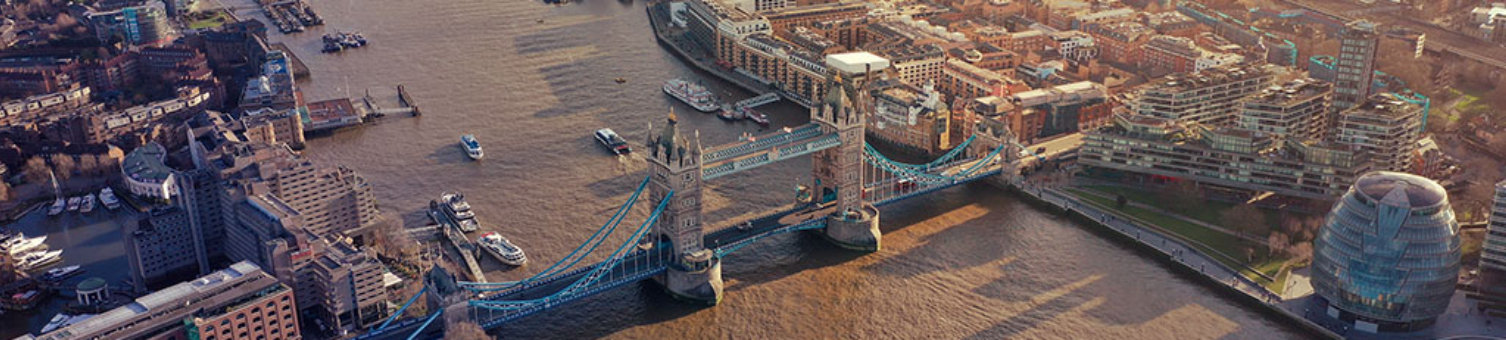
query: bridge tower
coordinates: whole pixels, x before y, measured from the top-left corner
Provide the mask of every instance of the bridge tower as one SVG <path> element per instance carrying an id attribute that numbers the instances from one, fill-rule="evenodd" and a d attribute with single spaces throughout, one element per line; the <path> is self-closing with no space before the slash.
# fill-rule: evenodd
<path id="1" fill-rule="evenodd" d="M 471 298 L 471 293 L 460 287 L 454 275 L 450 273 L 436 263 L 423 277 L 424 284 L 427 289 L 425 295 L 425 302 L 430 313 L 442 312 L 450 318 L 458 318 L 468 321 L 477 320 L 466 302 Z M 428 329 L 440 329 L 444 323 L 437 327 L 432 327 Z"/>
<path id="2" fill-rule="evenodd" d="M 1019 173 L 1020 155 L 1022 150 L 1015 134 L 1001 121 L 990 119 L 983 119 L 974 125 L 974 140 L 965 152 L 969 155 L 980 157 L 987 156 L 1000 146 L 1005 147 L 1000 153 L 1001 157 L 996 160 L 1003 169 L 1000 175 L 990 178 L 980 179 L 990 184 L 1000 187 L 1008 187 Z"/>
<path id="3" fill-rule="evenodd" d="M 704 226 L 702 222 L 702 203 L 703 169 L 699 140 L 688 140 L 678 135 L 677 119 L 671 111 L 666 124 L 656 137 L 651 131 L 648 142 L 648 170 L 650 177 L 649 192 L 651 207 L 656 206 L 673 192 L 666 207 L 657 220 L 644 247 L 660 246 L 666 240 L 673 248 L 669 269 L 664 275 L 656 278 L 674 296 L 681 299 L 711 305 L 717 304 L 721 300 L 723 289 L 719 261 L 710 250 L 703 248 Z"/>
<path id="4" fill-rule="evenodd" d="M 863 161 L 865 116 L 873 105 L 866 92 L 866 84 L 876 72 L 888 67 L 888 61 L 865 52 L 830 55 L 825 62 L 835 71 L 827 85 L 825 98 L 812 110 L 811 121 L 819 123 L 824 133 L 836 133 L 841 143 L 839 146 L 816 152 L 813 157 L 814 194 L 824 203 L 834 194 L 835 210 L 827 219 L 824 235 L 839 246 L 860 251 L 879 251 L 881 244 L 881 233 L 878 228 L 879 210 L 863 200 Z"/>

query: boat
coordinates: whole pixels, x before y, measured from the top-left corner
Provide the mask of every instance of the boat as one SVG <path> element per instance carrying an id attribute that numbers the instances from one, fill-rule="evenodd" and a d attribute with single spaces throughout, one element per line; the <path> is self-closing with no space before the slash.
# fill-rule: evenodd
<path id="1" fill-rule="evenodd" d="M 747 110 L 747 119 L 751 120 L 757 124 L 761 126 L 766 127 L 770 125 L 770 121 L 768 119 L 766 114 L 752 110 Z"/>
<path id="2" fill-rule="evenodd" d="M 87 213 L 92 212 L 95 207 L 96 203 L 94 195 L 92 193 L 86 194 L 83 198 L 80 209 L 80 213 Z"/>
<path id="3" fill-rule="evenodd" d="M 720 118 L 727 121 L 734 121 L 742 119 L 746 117 L 745 112 L 740 108 L 735 108 L 724 106 L 718 116 Z"/>
<path id="4" fill-rule="evenodd" d="M 56 199 L 47 212 L 48 216 L 55 216 L 63 212 L 66 208 L 66 200 L 60 197 Z"/>
<path id="5" fill-rule="evenodd" d="M 95 314 L 88 314 L 70 315 L 62 313 L 59 313 L 52 318 L 41 330 L 39 334 L 45 334 L 86 320 L 95 316 Z"/>
<path id="6" fill-rule="evenodd" d="M 67 211 L 77 211 L 80 207 L 81 202 L 82 204 L 82 197 L 70 197 L 67 202 Z"/>
<path id="7" fill-rule="evenodd" d="M 477 243 L 487 252 L 505 264 L 516 266 L 520 266 L 528 262 L 524 251 L 496 232 L 489 232 L 482 235 L 477 239 Z"/>
<path id="8" fill-rule="evenodd" d="M 443 193 L 439 204 L 443 211 L 458 224 L 462 232 L 472 232 L 479 229 L 479 223 L 475 217 L 475 213 L 471 210 L 471 206 L 465 200 L 463 195 L 459 193 Z"/>
<path id="9" fill-rule="evenodd" d="M 29 310 L 34 308 L 43 300 L 46 291 L 37 289 L 31 289 L 25 291 L 17 292 L 12 294 L 0 304 L 6 309 L 20 311 Z"/>
<path id="10" fill-rule="evenodd" d="M 46 235 L 30 238 L 25 237 L 24 234 L 18 236 L 5 244 L 6 251 L 13 256 L 18 256 L 31 251 L 41 249 L 45 249 L 45 241 L 47 237 Z"/>
<path id="11" fill-rule="evenodd" d="M 468 157 L 474 160 L 480 160 L 485 156 L 481 145 L 474 135 L 470 134 L 461 136 L 461 146 L 466 152 Z"/>
<path id="12" fill-rule="evenodd" d="M 51 269 L 46 272 L 43 277 L 44 280 L 53 281 L 57 281 L 83 273 L 83 269 L 78 265 L 72 265 L 63 267 Z"/>
<path id="13" fill-rule="evenodd" d="M 18 267 L 25 271 L 32 271 L 43 268 L 61 261 L 61 255 L 64 250 L 51 250 L 49 251 L 38 251 L 27 253 L 18 259 Z"/>
<path id="14" fill-rule="evenodd" d="M 117 209 L 121 206 L 120 201 L 113 193 L 113 189 L 107 187 L 107 188 L 102 189 L 98 195 L 100 201 L 106 208 L 112 210 Z"/>
<path id="15" fill-rule="evenodd" d="M 626 80 L 625 78 L 617 77 L 619 78 L 615 78 L 614 81 L 619 84 L 622 84 L 626 82 Z"/>
<path id="16" fill-rule="evenodd" d="M 663 91 L 668 94 L 702 112 L 708 113 L 717 111 L 721 106 L 717 101 L 713 93 L 702 86 L 679 78 L 668 80 L 663 86 Z"/>
<path id="17" fill-rule="evenodd" d="M 618 155 L 631 153 L 631 148 L 623 139 L 610 128 L 604 128 L 595 131 L 594 135 L 597 140 L 610 151 Z"/>

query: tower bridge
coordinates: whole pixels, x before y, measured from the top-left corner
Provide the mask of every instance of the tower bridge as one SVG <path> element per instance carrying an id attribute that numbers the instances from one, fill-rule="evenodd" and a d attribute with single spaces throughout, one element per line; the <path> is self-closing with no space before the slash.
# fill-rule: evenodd
<path id="1" fill-rule="evenodd" d="M 679 300 L 708 305 L 720 304 L 723 294 L 720 262 L 730 254 L 770 236 L 801 231 L 815 232 L 842 248 L 871 252 L 881 249 L 880 206 L 979 180 L 1005 183 L 1015 173 L 1014 166 L 1020 147 L 999 122 L 985 121 L 977 124 L 974 134 L 950 152 L 926 164 L 908 164 L 891 160 L 864 142 L 864 120 L 873 103 L 866 90 L 867 81 L 887 68 L 887 61 L 861 52 L 829 56 L 827 62 L 836 73 L 828 82 L 828 93 L 811 112 L 811 124 L 784 129 L 722 146 L 702 147 L 697 136 L 681 135 L 674 114 L 646 140 L 647 175 L 630 196 L 600 228 L 573 251 L 540 272 L 523 280 L 502 282 L 462 282 L 437 267 L 426 275 L 424 293 L 432 314 L 398 321 L 402 311 L 360 339 L 432 338 L 440 332 L 430 325 L 438 313 L 466 315 L 486 329 L 493 329 L 537 313 L 568 306 L 571 302 L 642 280 L 654 280 Z M 703 182 L 802 155 L 812 155 L 812 182 L 802 185 L 804 194 L 794 202 L 771 213 L 710 231 L 702 218 Z M 647 218 L 619 231 L 631 209 L 644 197 L 654 207 Z M 631 233 L 627 241 L 601 247 L 611 233 Z M 586 255 L 609 251 L 606 260 L 581 264 Z"/>

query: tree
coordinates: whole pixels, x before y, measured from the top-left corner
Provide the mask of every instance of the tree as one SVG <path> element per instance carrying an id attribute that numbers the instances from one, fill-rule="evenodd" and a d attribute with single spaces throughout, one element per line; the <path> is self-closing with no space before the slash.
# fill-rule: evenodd
<path id="1" fill-rule="evenodd" d="M 51 169 L 46 162 L 46 160 L 40 156 L 36 156 L 28 159 L 24 166 L 23 171 L 28 182 L 35 183 L 40 183 L 51 180 L 49 173 Z"/>
<path id="2" fill-rule="evenodd" d="M 73 157 L 71 155 L 59 154 L 53 154 L 50 158 L 52 164 L 55 171 L 56 175 L 59 180 L 66 180 L 72 176 L 73 172 L 77 170 L 77 167 Z"/>
<path id="3" fill-rule="evenodd" d="M 11 188 L 9 184 L 3 181 L 0 181 L 0 202 L 8 201 L 11 196 L 10 191 Z"/>
<path id="4" fill-rule="evenodd" d="M 94 155 L 82 155 L 78 160 L 77 167 L 82 174 L 86 176 L 93 176 L 103 174 L 100 164 L 98 164 L 98 157 Z"/>
<path id="5" fill-rule="evenodd" d="M 1279 231 L 1272 231 L 1267 238 L 1267 243 L 1272 253 L 1281 252 L 1286 252 L 1290 246 L 1290 239 L 1287 234 Z"/>
<path id="6" fill-rule="evenodd" d="M 1193 207 L 1200 206 L 1203 199 L 1201 191 L 1197 188 L 1196 183 L 1186 180 L 1181 180 L 1172 184 L 1161 192 L 1162 199 L 1173 207 L 1172 209 L 1180 213 L 1184 213 Z"/>
<path id="7" fill-rule="evenodd" d="M 1221 215 L 1221 221 L 1224 227 L 1232 229 L 1242 234 L 1253 234 L 1258 235 L 1263 234 L 1269 229 L 1266 223 L 1264 214 L 1252 205 L 1246 204 L 1242 204 L 1225 211 Z"/>

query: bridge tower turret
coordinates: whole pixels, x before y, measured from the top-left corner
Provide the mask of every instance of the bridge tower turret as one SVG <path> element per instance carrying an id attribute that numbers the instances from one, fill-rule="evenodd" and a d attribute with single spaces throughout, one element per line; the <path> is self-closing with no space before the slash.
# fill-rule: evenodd
<path id="1" fill-rule="evenodd" d="M 719 259 L 703 246 L 704 234 L 702 219 L 702 201 L 703 171 L 701 149 L 698 138 L 690 140 L 678 135 L 677 119 L 671 110 L 666 126 L 655 136 L 651 130 L 648 142 L 648 171 L 650 176 L 649 195 L 652 206 L 656 206 L 668 197 L 670 201 L 658 218 L 645 246 L 662 246 L 661 241 L 668 241 L 672 250 L 669 270 L 662 276 L 655 278 L 674 296 L 681 299 L 712 305 L 717 304 L 721 300 L 723 289 Z"/>
<path id="2" fill-rule="evenodd" d="M 833 74 L 827 85 L 825 98 L 812 110 L 811 121 L 819 123 L 824 133 L 836 133 L 841 143 L 839 146 L 816 152 L 813 157 L 813 187 L 818 202 L 834 201 L 835 210 L 827 219 L 824 235 L 839 246 L 860 251 L 878 251 L 881 245 L 881 233 L 878 228 L 879 210 L 863 200 L 863 161 L 865 116 L 870 112 L 873 104 L 866 91 L 867 82 L 880 71 L 888 66 L 888 61 L 865 52 L 830 55 L 826 61 Z"/>
<path id="3" fill-rule="evenodd" d="M 995 186 L 1006 187 L 1010 185 L 1012 181 L 1018 177 L 1021 149 L 1016 136 L 1003 122 L 992 119 L 983 119 L 974 125 L 974 140 L 966 151 L 970 156 L 985 157 L 1001 146 L 1005 148 L 1000 153 L 1000 157 L 994 161 L 1002 164 L 1002 172 L 996 177 L 980 179 Z"/>

